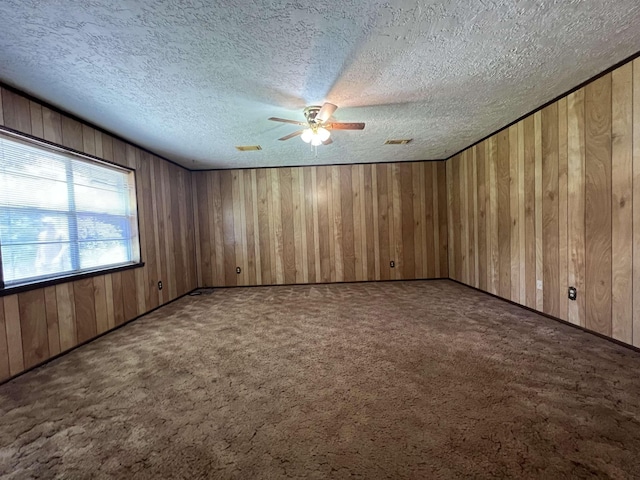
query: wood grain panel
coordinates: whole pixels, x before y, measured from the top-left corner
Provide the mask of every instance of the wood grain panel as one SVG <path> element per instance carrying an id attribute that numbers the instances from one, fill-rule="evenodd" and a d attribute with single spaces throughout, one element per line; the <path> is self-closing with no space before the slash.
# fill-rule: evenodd
<path id="1" fill-rule="evenodd" d="M 414 224 L 414 215 L 413 208 L 414 204 L 413 191 L 412 164 L 407 163 L 399 165 L 400 185 L 400 196 L 401 226 L 400 235 L 402 246 L 403 255 L 402 270 L 402 278 L 415 278 L 415 264 L 414 231 L 416 228 Z"/>
<path id="2" fill-rule="evenodd" d="M 279 177 L 279 183 L 282 231 L 282 250 L 284 274 L 284 284 L 292 284 L 296 283 L 295 235 L 294 234 L 294 216 L 292 196 L 292 174 L 290 168 L 278 169 Z"/>
<path id="3" fill-rule="evenodd" d="M 634 214 L 633 235 L 633 257 L 632 261 L 633 267 L 633 346 L 640 346 L 640 219 L 640 119 L 640 59 L 636 59 L 633 63 L 633 168 L 633 210 Z"/>
<path id="4" fill-rule="evenodd" d="M 488 264 L 487 259 L 487 193 L 487 185 L 486 180 L 487 176 L 486 167 L 486 150 L 482 144 L 475 147 L 477 169 L 476 182 L 475 186 L 477 194 L 477 207 L 478 229 L 477 233 L 478 241 L 477 245 L 478 261 L 478 281 L 477 288 L 487 291 Z"/>
<path id="5" fill-rule="evenodd" d="M 351 166 L 340 166 L 339 170 L 340 181 L 339 186 L 340 192 L 341 218 L 342 250 L 342 269 L 343 275 L 342 280 L 347 281 L 356 281 L 355 267 L 354 226 L 354 197 L 352 183 L 352 178 L 353 174 Z"/>
<path id="6" fill-rule="evenodd" d="M 25 133 L 30 134 L 32 133 L 31 126 L 30 104 L 28 99 L 3 88 L 2 91 L 2 99 L 3 117 L 4 125 L 15 130 Z"/>
<path id="7" fill-rule="evenodd" d="M 61 349 L 60 346 L 60 337 L 58 321 L 58 311 L 55 286 L 51 286 L 44 289 L 45 299 L 45 305 L 47 328 L 47 337 L 49 348 L 49 352 L 50 356 L 54 356 L 60 353 Z"/>
<path id="8" fill-rule="evenodd" d="M 75 308 L 77 339 L 78 343 L 83 343 L 97 335 L 97 331 L 95 309 L 95 304 L 93 288 L 93 282 L 91 278 L 87 278 L 73 282 L 73 288 Z M 133 302 L 134 312 L 135 310 L 135 296 Z M 135 287 L 133 291 L 135 295 Z"/>
<path id="9" fill-rule="evenodd" d="M 559 269 L 558 280 L 559 312 L 558 317 L 564 320 L 568 320 L 568 299 L 567 295 L 568 281 L 568 213 L 567 209 L 568 201 L 568 103 L 566 97 L 558 101 L 558 237 L 559 241 L 558 252 Z"/>
<path id="10" fill-rule="evenodd" d="M 559 242 L 558 167 L 558 104 L 554 103 L 541 111 L 542 117 L 542 164 L 543 200 L 542 204 L 543 252 L 544 263 L 543 268 L 543 281 L 544 295 L 543 312 L 558 317 L 560 316 L 559 295 L 560 291 L 559 280 Z"/>
<path id="11" fill-rule="evenodd" d="M 4 310 L 4 302 L 2 298 L 0 298 L 0 381 L 4 380 L 10 377 L 9 360 L 9 351 L 7 342 L 6 329 L 5 315 Z M 0 111 L 2 110 L 0 102 Z"/>
<path id="12" fill-rule="evenodd" d="M 524 152 L 524 217 L 525 253 L 524 257 L 525 271 L 525 296 L 523 304 L 531 308 L 536 308 L 536 195 L 535 172 L 536 169 L 535 138 L 535 131 L 534 120 L 531 116 L 523 120 Z"/>
<path id="13" fill-rule="evenodd" d="M 79 344 L 77 337 L 75 305 L 73 283 L 56 285 L 56 300 L 58 311 L 58 320 L 61 351 L 65 351 Z"/>
<path id="14" fill-rule="evenodd" d="M 497 220 L 498 224 L 498 247 L 499 251 L 498 268 L 498 294 L 505 298 L 510 298 L 511 292 L 511 223 L 510 192 L 509 135 L 508 130 L 504 130 L 497 135 L 497 178 L 498 216 Z"/>
<path id="15" fill-rule="evenodd" d="M 23 347 L 20 317 L 20 311 L 18 295 L 9 295 L 4 298 L 4 318 L 10 375 L 16 375 L 25 369 L 24 362 Z"/>
<path id="16" fill-rule="evenodd" d="M 568 169 L 569 173 L 568 196 L 568 284 L 576 288 L 578 292 L 577 300 L 568 304 L 568 321 L 577 325 L 585 326 L 585 281 L 584 277 L 585 259 L 585 235 L 584 231 L 585 199 L 585 151 L 584 108 L 584 89 L 581 89 L 568 96 Z"/>
<path id="17" fill-rule="evenodd" d="M 611 94 L 611 74 L 608 74 L 585 87 L 585 126 L 586 152 L 585 167 L 586 171 L 585 182 L 585 227 L 586 267 L 585 271 L 586 287 L 586 327 L 607 336 L 611 336 L 611 278 L 612 268 L 611 245 Z"/>
<path id="18" fill-rule="evenodd" d="M 447 260 L 449 255 L 447 224 L 448 226 L 447 205 L 447 193 L 446 191 L 447 177 L 445 162 L 437 162 L 436 166 L 437 170 L 437 182 L 435 181 L 436 177 L 434 175 L 434 183 L 433 188 L 434 196 L 434 212 L 438 211 L 438 222 L 434 223 L 439 229 L 434 230 L 434 234 L 438 239 L 438 247 L 435 253 L 434 261 L 440 261 L 440 269 L 436 274 L 438 278 L 449 278 L 448 264 Z M 435 202 L 436 197 L 438 202 Z"/>
<path id="19" fill-rule="evenodd" d="M 38 289 L 18 294 L 20 327 L 24 360 L 24 367 L 29 368 L 34 366 L 49 358 L 48 331 L 47 327 L 45 306 L 44 289 Z"/>
<path id="20" fill-rule="evenodd" d="M 518 125 L 513 125 L 508 129 L 509 143 L 509 195 L 510 217 L 510 259 L 511 263 L 510 268 L 510 280 L 511 288 L 510 299 L 516 302 L 520 302 L 520 264 L 521 262 L 519 244 L 520 240 L 519 229 L 520 220 L 519 215 L 520 210 L 519 205 L 519 183 L 518 185 L 519 173 L 518 144 Z"/>
<path id="21" fill-rule="evenodd" d="M 633 112 L 633 65 L 630 63 L 612 72 L 612 162 L 611 166 L 612 176 L 612 210 L 611 214 L 612 226 L 612 337 L 628 343 L 633 343 L 633 261 L 629 261 L 633 256 Z"/>

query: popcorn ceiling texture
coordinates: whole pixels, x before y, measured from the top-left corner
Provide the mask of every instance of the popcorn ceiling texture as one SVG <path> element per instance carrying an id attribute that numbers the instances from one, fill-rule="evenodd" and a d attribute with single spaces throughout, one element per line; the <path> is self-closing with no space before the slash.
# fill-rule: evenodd
<path id="1" fill-rule="evenodd" d="M 446 1 L 264 1 L 94 0 L 86 2 L 19 0 L 0 1 L 0 79 L 193 169 L 393 161 L 445 158 L 634 53 L 640 44 L 640 4 L 637 0 L 545 1 L 450 0 Z M 270 115 L 302 120 L 302 107 L 327 101 L 338 104 L 337 121 L 366 121 L 365 132 L 335 131 L 333 145 L 319 148 L 317 156 L 299 138 L 281 143 L 276 139 L 295 130 L 295 126 L 266 121 Z M 404 147 L 381 147 L 386 138 L 414 138 L 414 142 Z M 234 145 L 261 144 L 261 152 L 237 153 Z"/>

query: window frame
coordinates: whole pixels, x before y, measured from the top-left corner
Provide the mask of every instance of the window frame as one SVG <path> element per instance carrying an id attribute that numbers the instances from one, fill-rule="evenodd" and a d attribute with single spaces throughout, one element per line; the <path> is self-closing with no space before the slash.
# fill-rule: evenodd
<path id="1" fill-rule="evenodd" d="M 105 166 L 109 168 L 128 172 L 133 174 L 133 180 L 137 235 L 139 254 L 139 260 L 128 263 L 83 270 L 78 272 L 63 272 L 59 276 L 8 286 L 4 282 L 4 274 L 1 251 L 0 255 L 0 297 L 84 279 L 144 267 L 140 222 L 137 172 L 135 168 L 124 166 L 108 160 L 67 147 L 0 125 L 0 134 L 7 137 L 13 137 L 20 141 L 30 143 L 37 147 L 72 157 L 77 157 L 82 161 L 87 161 L 94 164 Z"/>

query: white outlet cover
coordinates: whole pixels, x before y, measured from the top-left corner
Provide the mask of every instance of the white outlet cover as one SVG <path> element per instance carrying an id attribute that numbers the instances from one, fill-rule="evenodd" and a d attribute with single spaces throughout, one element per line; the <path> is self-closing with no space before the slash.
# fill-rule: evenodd
<path id="1" fill-rule="evenodd" d="M 536 285 L 538 290 L 542 290 L 543 288 L 543 284 L 542 280 L 537 280 Z"/>

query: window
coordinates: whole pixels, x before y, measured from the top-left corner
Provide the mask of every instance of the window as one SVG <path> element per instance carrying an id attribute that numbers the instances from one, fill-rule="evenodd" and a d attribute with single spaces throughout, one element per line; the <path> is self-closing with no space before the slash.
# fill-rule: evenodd
<path id="1" fill-rule="evenodd" d="M 8 288 L 58 279 L 91 272 L 138 264 L 140 259 L 134 172 L 39 142 L 5 132 L 0 133 L 0 288 Z"/>

